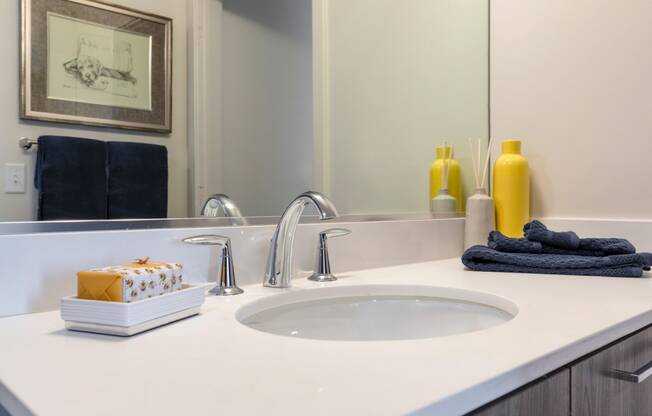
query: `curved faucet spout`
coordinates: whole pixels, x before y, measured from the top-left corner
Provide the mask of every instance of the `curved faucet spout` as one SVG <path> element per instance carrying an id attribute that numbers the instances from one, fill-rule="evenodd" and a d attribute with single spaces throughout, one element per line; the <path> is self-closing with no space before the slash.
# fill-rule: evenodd
<path id="1" fill-rule="evenodd" d="M 312 191 L 308 191 L 295 198 L 288 206 L 284 212 L 275 231 L 271 241 L 271 245 L 263 284 L 268 287 L 285 288 L 291 286 L 292 270 L 293 243 L 296 229 L 301 215 L 307 205 L 314 205 L 318 212 L 321 220 L 326 220 L 338 217 L 337 211 L 333 203 L 324 195 L 320 193 Z"/>

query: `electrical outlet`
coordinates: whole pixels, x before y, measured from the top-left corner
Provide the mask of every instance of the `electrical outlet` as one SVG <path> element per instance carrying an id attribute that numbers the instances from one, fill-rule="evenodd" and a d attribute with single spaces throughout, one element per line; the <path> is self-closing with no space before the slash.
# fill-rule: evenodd
<path id="1" fill-rule="evenodd" d="M 26 173 L 25 164 L 19 163 L 6 163 L 5 166 L 5 193 L 12 194 L 20 194 L 26 192 L 25 184 L 26 178 Z"/>

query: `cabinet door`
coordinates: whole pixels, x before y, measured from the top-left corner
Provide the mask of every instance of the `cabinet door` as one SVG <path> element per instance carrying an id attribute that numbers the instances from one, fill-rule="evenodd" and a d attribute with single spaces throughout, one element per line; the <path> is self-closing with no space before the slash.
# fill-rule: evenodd
<path id="1" fill-rule="evenodd" d="M 475 416 L 569 416 L 570 400 L 569 396 L 570 388 L 569 370 L 565 369 L 527 386 L 523 389 L 517 391 L 495 401 L 484 407 L 469 414 Z"/>
<path id="2" fill-rule="evenodd" d="M 635 334 L 576 364 L 571 367 L 571 403 L 573 416 L 647 416 L 652 415 L 652 376 L 645 380 L 646 372 L 642 371 L 638 381 L 633 379 L 637 370 L 645 370 L 652 359 L 652 328 L 648 328 Z M 652 374 L 652 369 L 647 371 Z"/>

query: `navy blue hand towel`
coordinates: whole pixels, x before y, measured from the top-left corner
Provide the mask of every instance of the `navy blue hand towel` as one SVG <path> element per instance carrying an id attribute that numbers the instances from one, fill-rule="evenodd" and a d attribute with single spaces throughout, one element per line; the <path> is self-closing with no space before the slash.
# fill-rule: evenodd
<path id="1" fill-rule="evenodd" d="M 652 263 L 652 253 L 642 253 L 615 255 L 599 257 L 549 254 L 511 253 L 501 252 L 485 246 L 473 246 L 465 251 L 462 257 L 463 264 L 471 270 L 480 271 L 528 273 L 572 275 L 583 275 L 617 277 L 641 277 L 644 270 L 649 270 Z"/>
<path id="2" fill-rule="evenodd" d="M 35 186 L 38 190 L 38 220 L 66 220 L 107 219 L 107 175 L 105 167 L 106 155 L 105 143 L 101 141 L 79 138 L 56 136 L 43 136 L 38 139 L 38 148 L 34 181 Z"/>
<path id="3" fill-rule="evenodd" d="M 570 250 L 588 255 L 605 255 L 628 254 L 635 253 L 636 249 L 628 240 L 615 238 L 580 238 L 573 232 L 556 232 L 548 230 L 544 224 L 536 220 L 524 225 L 524 230 L 525 238 L 529 241 L 539 242 L 548 247 L 566 250 Z M 564 255 L 564 252 L 559 253 Z"/>
<path id="4" fill-rule="evenodd" d="M 548 230 L 546 226 L 537 220 L 534 220 L 524 226 L 524 232 L 525 236 L 528 240 L 542 243 L 546 245 L 563 249 L 575 250 L 579 248 L 580 240 L 576 233 L 571 231 L 561 232 L 556 232 Z"/>
<path id="5" fill-rule="evenodd" d="M 601 256 L 625 254 L 632 254 L 636 252 L 635 248 L 628 240 L 609 238 L 578 238 L 574 232 L 557 232 L 549 231 L 540 221 L 534 221 L 525 225 L 525 232 L 526 238 L 517 239 L 508 237 L 497 231 L 492 231 L 489 235 L 487 246 L 500 252 L 523 253 L 558 254 L 589 256 Z"/>
<path id="6" fill-rule="evenodd" d="M 144 218 L 166 218 L 168 202 L 168 167 L 167 150 L 164 146 L 140 143 L 114 142 L 107 142 L 108 152 L 108 219 Z"/>
<path id="7" fill-rule="evenodd" d="M 520 253 L 543 253 L 544 248 L 542 243 L 534 241 L 530 241 L 525 238 L 510 238 L 497 231 L 491 231 L 488 238 L 487 246 L 495 250 L 503 252 Z"/>

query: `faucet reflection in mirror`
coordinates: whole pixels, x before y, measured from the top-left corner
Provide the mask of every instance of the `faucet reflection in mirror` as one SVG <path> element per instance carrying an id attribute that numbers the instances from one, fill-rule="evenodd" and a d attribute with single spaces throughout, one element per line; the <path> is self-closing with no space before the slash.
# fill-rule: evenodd
<path id="1" fill-rule="evenodd" d="M 219 217 L 221 211 L 223 217 L 232 218 L 233 225 L 249 225 L 246 219 L 242 214 L 236 203 L 231 198 L 225 194 L 214 194 L 206 200 L 201 210 L 201 216 L 208 217 Z"/>
<path id="2" fill-rule="evenodd" d="M 286 288 L 291 286 L 293 245 L 296 228 L 300 217 L 307 205 L 313 205 L 317 210 L 321 220 L 328 220 L 338 217 L 338 213 L 332 201 L 324 195 L 320 193 L 312 191 L 308 191 L 300 195 L 291 202 L 284 212 L 280 219 L 271 241 L 271 245 L 263 284 L 267 287 Z"/>

